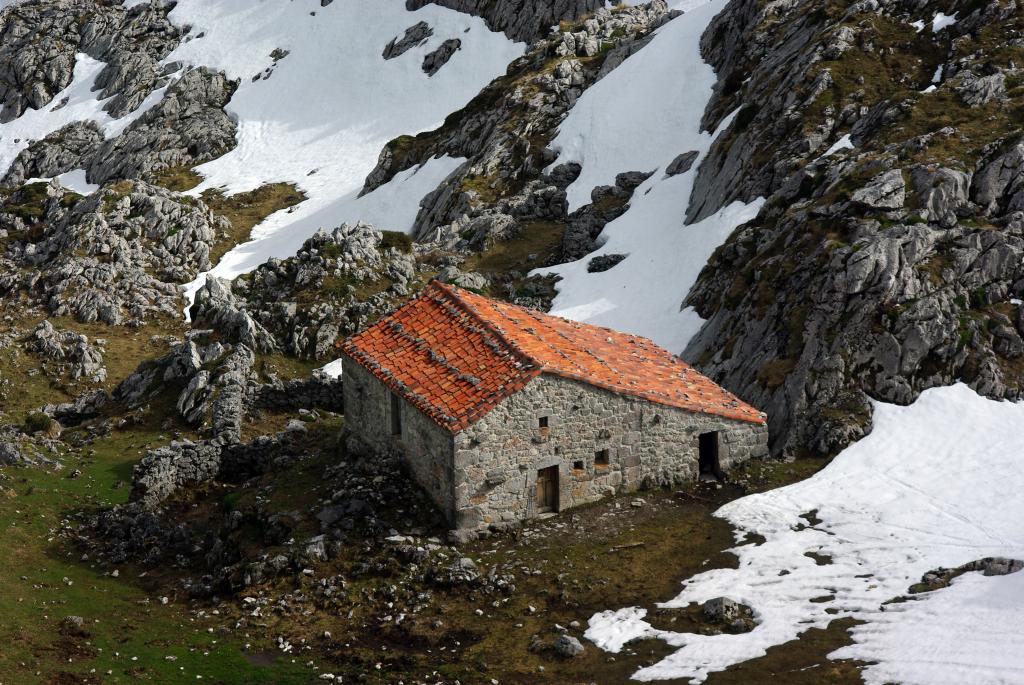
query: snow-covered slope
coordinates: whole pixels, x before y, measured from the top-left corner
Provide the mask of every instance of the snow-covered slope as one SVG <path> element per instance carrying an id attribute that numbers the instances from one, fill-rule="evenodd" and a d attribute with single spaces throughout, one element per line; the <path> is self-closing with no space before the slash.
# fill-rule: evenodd
<path id="1" fill-rule="evenodd" d="M 190 37 L 164 61 L 219 69 L 241 82 L 227 109 L 238 122 L 238 145 L 233 151 L 197 169 L 206 179 L 193 193 L 218 187 L 231 194 L 274 182 L 292 182 L 309 198 L 291 212 L 274 215 L 254 230 L 254 240 L 229 253 L 214 269 L 216 276 L 231 277 L 252 269 L 270 257 L 288 257 L 319 227 L 331 228 L 345 221 L 366 220 L 384 229 L 409 230 L 421 199 L 461 162 L 443 157 L 400 175 L 391 184 L 363 198 L 355 197 L 385 143 L 397 136 L 435 127 L 451 112 L 460 108 L 522 53 L 524 46 L 488 29 L 481 19 L 432 5 L 410 13 L 402 0 L 338 0 L 325 7 L 315 0 L 252 3 L 245 0 L 180 0 L 169 18 L 178 25 L 191 26 Z M 165 88 L 155 92 L 131 115 L 112 121 L 94 91 L 94 81 L 105 65 L 81 53 L 76 60 L 74 81 L 48 105 L 0 126 L 0 167 L 5 168 L 30 143 L 73 121 L 93 119 L 101 124 L 107 137 L 115 136 L 162 98 Z M 387 43 L 418 21 L 425 21 L 434 29 L 432 38 L 395 59 L 385 60 L 381 54 Z M 461 40 L 461 49 L 432 77 L 421 68 L 425 55 L 451 37 Z M 275 60 L 270 53 L 285 50 L 288 56 Z M 189 289 L 195 291 L 203 277 Z"/>
<path id="2" fill-rule="evenodd" d="M 653 41 L 584 93 L 561 127 L 552 147 L 561 153 L 556 163 L 577 162 L 583 166 L 579 178 L 567 189 L 571 211 L 589 202 L 592 187 L 613 183 L 617 173 L 628 171 L 656 172 L 634 192 L 629 211 L 604 227 L 602 248 L 578 261 L 538 271 L 562 276 L 552 313 L 642 335 L 677 353 L 681 351 L 703 322 L 691 309 L 681 310 L 681 303 L 714 249 L 723 242 L 737 225 L 755 217 L 761 203 L 734 203 L 696 225 L 683 225 L 700 159 L 685 173 L 669 177 L 663 172 L 676 156 L 694 150 L 705 156 L 717 134 L 701 130 L 701 118 L 717 77 L 700 56 L 699 39 L 713 16 L 725 6 L 724 0 L 675 2 L 686 13 L 661 28 Z M 588 274 L 587 265 L 594 256 L 625 253 L 629 257 L 608 271 Z"/>
<path id="3" fill-rule="evenodd" d="M 254 240 L 229 253 L 212 273 L 228 278 L 256 267 L 269 257 L 289 257 L 317 228 L 335 226 L 344 221 L 369 220 L 386 229 L 409 230 L 420 199 L 458 165 L 458 160 L 441 159 L 407 174 L 362 200 L 355 197 L 384 144 L 396 136 L 432 128 L 474 96 L 522 52 L 523 46 L 487 29 L 482 20 L 432 5 L 410 14 L 401 0 L 338 0 L 323 8 L 313 0 L 279 3 L 253 3 L 242 0 L 182 0 L 170 16 L 176 23 L 192 25 L 198 38 L 184 44 L 167 58 L 225 70 L 230 77 L 243 79 L 227 110 L 239 121 L 238 148 L 197 170 L 207 178 L 194 192 L 217 186 L 236 193 L 270 182 L 285 181 L 296 183 L 310 198 L 289 213 L 271 217 L 254 231 Z M 390 61 L 380 55 L 387 43 L 421 19 L 435 29 L 428 42 Z M 421 70 L 422 58 L 446 39 L 458 37 L 463 48 L 432 78 Z M 290 53 L 275 65 L 270 55 L 277 48 Z"/>
<path id="4" fill-rule="evenodd" d="M 987 400 L 962 384 L 925 391 L 913 405 L 906 407 L 877 403 L 874 432 L 840 454 L 826 469 L 802 483 L 731 502 L 717 513 L 736 526 L 738 538 L 749 532 L 765 536 L 765 543 L 738 546 L 739 568 L 710 571 L 690 579 L 680 595 L 661 606 L 676 608 L 724 595 L 753 607 L 758 624 L 749 634 L 708 636 L 657 631 L 644 621 L 645 610 L 634 608 L 600 613 L 591 619 L 587 636 L 608 651 L 618 651 L 628 639 L 657 636 L 680 650 L 634 675 L 641 680 L 688 678 L 700 683 L 709 673 L 763 655 L 768 648 L 794 639 L 804 631 L 847 616 L 867 622 L 851 631 L 857 643 L 832 653 L 831 658 L 855 658 L 869 663 L 864 673 L 868 685 L 897 682 L 907 685 L 958 685 L 962 683 L 1020 683 L 1024 665 L 1024 635 L 1016 628 L 1024 617 L 1024 573 L 991 577 L 969 572 L 946 588 L 921 595 L 917 600 L 888 606 L 883 603 L 902 595 L 927 572 L 940 567 L 954 567 L 989 556 L 1024 557 L 1023 499 L 1024 404 Z M 807 552 L 830 557 L 832 562 L 820 566 Z M 803 515 L 813 512 L 821 522 L 811 526 Z"/>

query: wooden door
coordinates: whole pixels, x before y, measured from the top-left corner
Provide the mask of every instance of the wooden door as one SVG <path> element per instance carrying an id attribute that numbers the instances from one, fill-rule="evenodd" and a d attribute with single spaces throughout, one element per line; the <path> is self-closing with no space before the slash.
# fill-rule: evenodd
<path id="1" fill-rule="evenodd" d="M 547 468 L 538 470 L 536 485 L 536 509 L 537 513 L 544 513 L 557 511 L 558 505 L 558 466 L 553 466 Z"/>

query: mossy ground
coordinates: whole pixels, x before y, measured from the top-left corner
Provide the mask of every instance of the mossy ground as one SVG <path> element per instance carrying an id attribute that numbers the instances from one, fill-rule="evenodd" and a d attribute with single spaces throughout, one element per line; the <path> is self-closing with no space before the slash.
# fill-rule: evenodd
<path id="1" fill-rule="evenodd" d="M 305 200 L 306 196 L 293 185 L 288 183 L 277 183 L 266 185 L 252 191 L 228 196 L 218 190 L 208 190 L 203 193 L 202 198 L 212 211 L 225 217 L 231 222 L 231 228 L 212 247 L 210 256 L 211 262 L 216 263 L 231 249 L 249 238 L 252 228 L 275 212 L 290 208 Z"/>
<path id="2" fill-rule="evenodd" d="M 0 528 L 3 532 L 5 553 L 0 556 L 0 658 L 0 684 L 65 683 L 191 682 L 236 683 L 308 683 L 308 669 L 287 661 L 268 668 L 251 665 L 235 640 L 207 631 L 206 620 L 177 601 L 175 587 L 145 590 L 145 579 L 129 568 L 121 569 L 119 579 L 96 568 L 55 534 L 63 518 L 71 511 L 109 506 L 127 499 L 131 468 L 145 449 L 168 441 L 170 436 L 160 430 L 163 417 L 154 415 L 146 424 L 100 438 L 85 453 L 69 450 L 56 456 L 68 466 L 61 472 L 33 469 L 6 469 L 0 477 Z M 69 631 L 61 626 L 66 616 L 80 616 L 85 620 L 81 631 Z M 78 478 L 67 477 L 72 467 L 83 472 Z M 163 605 L 158 596 L 170 595 L 169 604 Z"/>
<path id="3" fill-rule="evenodd" d="M 23 315 L 6 321 L 3 328 L 15 328 L 26 334 L 31 332 L 36 325 L 46 319 L 57 329 L 86 335 L 93 344 L 97 338 L 106 340 L 104 358 L 108 374 L 108 380 L 100 386 L 91 385 L 84 381 L 76 382 L 57 373 L 46 373 L 60 364 L 39 359 L 25 351 L 20 343 L 0 350 L 0 407 L 0 421 L 20 423 L 31 412 L 46 404 L 68 402 L 81 392 L 98 387 L 110 389 L 133 371 L 141 361 L 164 355 L 169 350 L 161 336 L 182 336 L 186 326 L 181 322 L 169 319 L 154 319 L 142 328 L 112 327 L 97 322 L 83 323 L 68 317 L 47 317 L 40 313 L 32 315 Z"/>

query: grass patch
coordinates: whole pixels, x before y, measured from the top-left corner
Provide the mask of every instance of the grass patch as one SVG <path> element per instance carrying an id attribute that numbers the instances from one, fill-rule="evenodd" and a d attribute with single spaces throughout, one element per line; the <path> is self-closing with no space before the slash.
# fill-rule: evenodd
<path id="1" fill-rule="evenodd" d="M 188 166 L 168 167 L 153 174 L 152 179 L 153 184 L 163 187 L 176 192 L 184 192 L 192 189 L 199 185 L 202 181 L 203 177 Z"/>
<path id="2" fill-rule="evenodd" d="M 68 450 L 56 455 L 68 466 L 83 471 L 79 478 L 68 478 L 65 473 L 36 469 L 8 469 L 0 473 L 0 525 L 8 552 L 0 556 L 0 655 L 0 682 L 21 684 L 50 683 L 208 682 L 304 685 L 312 680 L 305 659 L 283 658 L 268 666 L 254 665 L 241 647 L 250 638 L 243 634 L 224 634 L 215 616 L 196 615 L 183 601 L 179 603 L 174 587 L 149 587 L 130 566 L 119 569 L 121 578 L 114 578 L 66 546 L 53 534 L 69 511 L 109 506 L 126 500 L 131 469 L 144 450 L 165 443 L 171 437 L 159 429 L 164 417 L 157 411 L 144 424 L 129 431 L 117 431 L 98 439 L 83 452 Z M 80 616 L 84 621 L 81 632 L 72 636 L 60 628 L 65 616 Z M 169 603 L 163 606 L 157 597 L 168 595 Z"/>
<path id="3" fill-rule="evenodd" d="M 68 378 L 51 376 L 44 372 L 48 367 L 46 362 L 30 355 L 18 345 L 0 350 L 0 419 L 20 423 L 45 404 L 71 401 L 78 393 L 97 387 L 84 381 L 72 382 Z M 69 317 L 47 317 L 54 327 L 85 335 L 92 341 L 101 338 L 107 340 L 104 349 L 104 363 L 108 371 L 107 380 L 101 387 L 112 390 L 115 385 L 135 370 L 140 362 L 167 354 L 168 346 L 160 340 L 161 336 L 183 336 L 185 327 L 181 321 L 167 318 L 154 318 L 143 328 L 111 327 L 101 323 L 81 323 Z M 36 316 L 17 320 L 13 324 L 24 333 L 30 332 L 44 317 Z"/>
<path id="4" fill-rule="evenodd" d="M 49 416 L 41 412 L 33 412 L 28 415 L 25 421 L 24 426 L 26 432 L 32 434 L 49 431 L 54 422 Z"/>
<path id="5" fill-rule="evenodd" d="M 792 372 L 796 366 L 797 360 L 789 358 L 771 360 L 763 365 L 759 370 L 757 374 L 757 380 L 764 387 L 770 389 L 774 389 L 782 385 L 785 381 L 788 374 Z"/>
<path id="6" fill-rule="evenodd" d="M 47 183 L 41 182 L 23 186 L 13 195 L 15 201 L 7 200 L 0 206 L 0 210 L 13 215 L 28 223 L 39 222 L 45 215 L 45 207 L 48 199 L 47 188 Z"/>
<path id="7" fill-rule="evenodd" d="M 382 232 L 382 239 L 380 247 L 383 249 L 394 248 L 400 251 L 408 254 L 412 252 L 413 244 L 412 237 L 403 232 L 386 230 Z"/>
<path id="8" fill-rule="evenodd" d="M 249 238 L 252 228 L 275 212 L 292 207 L 305 200 L 307 196 L 290 183 L 277 183 L 265 185 L 253 191 L 227 196 L 220 190 L 207 190 L 202 195 L 202 199 L 212 211 L 227 218 L 232 225 L 225 235 L 219 236 L 211 249 L 211 262 L 215 264 L 231 249 Z"/>
<path id="9" fill-rule="evenodd" d="M 509 240 L 498 242 L 484 252 L 472 256 L 466 261 L 463 271 L 476 271 L 487 274 L 506 274 L 512 271 L 525 271 L 544 265 L 546 261 L 557 255 L 560 248 L 565 225 L 558 222 L 537 221 L 526 224 L 517 236 Z"/>

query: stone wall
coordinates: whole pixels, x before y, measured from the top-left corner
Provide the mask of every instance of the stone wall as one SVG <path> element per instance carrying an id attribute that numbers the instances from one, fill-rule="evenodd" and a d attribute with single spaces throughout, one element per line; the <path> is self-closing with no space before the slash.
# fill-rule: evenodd
<path id="1" fill-rule="evenodd" d="M 378 453 L 390 453 L 396 451 L 402 454 L 412 475 L 449 520 L 453 520 L 453 435 L 403 399 L 399 400 L 402 433 L 400 437 L 392 436 L 391 407 L 391 391 L 375 377 L 354 361 L 345 358 L 343 362 L 343 388 L 345 423 L 349 436 L 357 440 L 365 448 Z"/>
<path id="2" fill-rule="evenodd" d="M 536 515 L 535 493 L 538 470 L 557 465 L 559 474 L 558 510 L 564 510 L 615 493 L 662 485 L 678 485 L 698 477 L 698 435 L 719 430 L 719 462 L 723 470 L 750 458 L 768 455 L 766 426 L 690 412 L 612 393 L 592 386 L 544 373 L 455 438 L 455 526 L 460 529 L 507 525 Z M 608 449 L 608 466 L 595 466 L 595 453 Z M 541 416 L 549 417 L 547 432 L 538 427 Z"/>
<path id="3" fill-rule="evenodd" d="M 283 381 L 278 379 L 260 386 L 255 394 L 254 403 L 257 408 L 276 410 L 289 410 L 297 408 L 320 409 L 340 413 L 343 409 L 343 381 L 341 377 L 333 378 L 319 371 L 314 371 L 310 377 Z"/>

